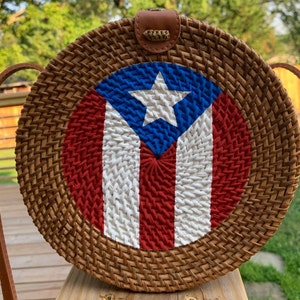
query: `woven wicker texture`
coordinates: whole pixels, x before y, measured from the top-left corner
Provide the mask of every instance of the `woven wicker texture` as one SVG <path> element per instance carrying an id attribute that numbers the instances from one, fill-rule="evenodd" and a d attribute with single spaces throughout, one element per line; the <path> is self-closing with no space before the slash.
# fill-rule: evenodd
<path id="1" fill-rule="evenodd" d="M 181 17 L 181 34 L 174 48 L 162 54 L 151 54 L 137 44 L 133 27 L 134 19 L 126 19 L 112 23 L 83 35 L 54 58 L 40 75 L 27 99 L 19 123 L 16 148 L 18 179 L 23 197 L 29 213 L 42 235 L 60 255 L 79 268 L 104 281 L 136 291 L 158 292 L 182 290 L 216 278 L 238 267 L 260 249 L 273 234 L 281 223 L 297 187 L 299 175 L 299 130 L 295 112 L 286 92 L 270 67 L 251 49 L 239 40 L 224 32 L 201 22 Z M 97 85 L 118 71 L 136 65 L 150 62 L 175 64 L 205 77 L 223 91 L 222 104 L 214 111 L 218 136 L 226 136 L 229 129 L 233 138 L 216 140 L 216 148 L 221 149 L 216 155 L 218 176 L 229 190 L 216 196 L 223 206 L 225 196 L 232 200 L 227 212 L 220 210 L 211 228 L 200 233 L 198 239 L 182 241 L 180 246 L 168 245 L 169 240 L 147 241 L 140 248 L 130 240 L 122 240 L 122 235 L 114 239 L 103 231 L 97 214 L 103 212 L 103 207 L 99 207 L 94 196 L 111 188 L 109 183 L 102 183 L 91 175 L 101 171 L 96 167 L 99 160 L 98 150 L 106 145 L 117 146 L 111 140 L 106 143 L 95 139 L 101 129 L 96 125 L 102 122 L 103 114 L 95 115 L 94 108 L 99 106 L 99 99 L 94 90 Z M 114 187 L 111 192 L 128 198 L 128 207 L 132 207 L 131 197 L 121 191 L 132 182 L 130 175 L 127 179 L 111 178 Z M 200 134 L 205 141 L 207 123 L 204 115 L 191 141 Z M 159 169 L 166 188 L 174 175 L 160 165 Z M 165 211 L 161 216 L 162 221 L 167 218 L 168 207 L 162 203 L 153 209 Z M 123 159 L 109 160 L 112 169 L 121 169 Z M 175 159 L 171 147 L 163 154 L 168 162 Z M 121 136 L 131 144 L 130 132 L 122 132 Z M 125 217 L 120 208 L 119 213 L 111 216 L 111 220 Z M 145 160 L 154 158 L 143 147 Z M 192 166 L 197 166 L 199 157 L 191 157 Z M 148 168 L 141 170 L 141 178 L 147 178 Z M 229 174 L 226 170 L 230 167 L 228 161 L 237 168 Z M 126 226 L 131 227 L 131 217 L 127 216 Z M 109 127 L 118 130 L 119 122 Z M 198 194 L 195 190 L 191 195 L 197 200 Z M 205 150 L 201 161 L 205 160 Z M 230 113 L 233 118 L 225 117 Z"/>

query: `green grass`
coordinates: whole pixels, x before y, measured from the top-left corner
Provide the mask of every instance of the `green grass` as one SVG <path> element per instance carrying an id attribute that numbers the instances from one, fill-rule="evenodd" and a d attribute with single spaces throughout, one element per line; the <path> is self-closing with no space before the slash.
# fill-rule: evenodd
<path id="1" fill-rule="evenodd" d="M 256 298 L 258 297 L 253 297 L 250 299 L 248 300 L 275 300 L 270 297 L 268 297 L 260 298 L 262 297 Z"/>
<path id="2" fill-rule="evenodd" d="M 12 179 L 3 179 L 4 177 L 8 177 L 12 176 L 16 177 L 17 173 L 15 169 L 15 156 L 14 149 L 10 149 L 8 150 L 1 150 L 0 153 L 0 158 L 8 157 L 11 159 L 4 160 L 0 160 L 0 165 L 2 168 L 7 167 L 11 167 L 11 169 L 7 170 L 0 170 L 0 184 L 7 184 L 16 183 L 17 181 L 17 179 L 16 178 Z"/>
<path id="3" fill-rule="evenodd" d="M 279 284 L 286 298 L 290 300 L 300 300 L 300 187 L 296 193 L 294 198 L 282 224 L 274 235 L 263 248 L 263 250 L 275 253 L 279 255 L 283 258 L 285 268 L 284 273 L 280 273 L 272 267 L 267 267 L 256 264 L 250 261 L 242 265 L 240 269 L 242 277 L 245 282 L 273 282 Z"/>

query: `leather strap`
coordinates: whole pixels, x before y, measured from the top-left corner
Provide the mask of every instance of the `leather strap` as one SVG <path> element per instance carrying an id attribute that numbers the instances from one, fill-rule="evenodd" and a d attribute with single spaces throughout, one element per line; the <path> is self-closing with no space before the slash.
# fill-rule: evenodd
<path id="1" fill-rule="evenodd" d="M 12 272 L 8 257 L 3 230 L 1 218 L 1 215 L 0 217 L 0 271 L 1 269 L 0 274 L 1 283 L 3 298 L 5 300 L 17 300 L 17 297 L 14 283 L 13 279 Z"/>
<path id="2" fill-rule="evenodd" d="M 300 70 L 294 66 L 286 63 L 272 63 L 274 64 L 270 64 L 270 65 L 272 69 L 277 68 L 284 68 L 288 70 L 294 74 L 299 78 L 300 78 Z"/>
<path id="3" fill-rule="evenodd" d="M 30 63 L 30 62 L 28 63 L 21 63 L 10 66 L 0 73 L 0 85 L 10 76 L 18 71 L 26 69 L 33 69 L 37 70 L 41 72 L 45 69 L 39 65 L 34 63 Z"/>
<path id="4" fill-rule="evenodd" d="M 175 45 L 180 34 L 180 18 L 178 14 L 175 10 L 145 10 L 143 11 L 139 11 L 136 16 L 134 22 L 134 28 L 136 37 L 138 42 L 142 48 L 152 53 L 160 53 L 168 51 L 170 49 Z"/>

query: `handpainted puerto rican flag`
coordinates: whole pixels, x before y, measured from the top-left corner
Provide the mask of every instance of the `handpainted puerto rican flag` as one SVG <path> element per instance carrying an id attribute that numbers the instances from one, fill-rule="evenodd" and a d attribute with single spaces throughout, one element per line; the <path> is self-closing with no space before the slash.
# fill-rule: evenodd
<path id="1" fill-rule="evenodd" d="M 73 111 L 68 124 L 62 150 L 64 176 L 71 195 L 84 218 L 100 231 L 98 232 L 115 241 L 132 247 L 149 250 L 165 250 L 191 243 L 201 238 L 224 221 L 239 201 L 249 174 L 251 159 L 251 145 L 250 134 L 241 112 L 236 103 L 208 78 L 186 67 L 169 63 L 153 62 L 133 65 L 125 67 L 112 74 L 97 84 L 81 101 Z"/>

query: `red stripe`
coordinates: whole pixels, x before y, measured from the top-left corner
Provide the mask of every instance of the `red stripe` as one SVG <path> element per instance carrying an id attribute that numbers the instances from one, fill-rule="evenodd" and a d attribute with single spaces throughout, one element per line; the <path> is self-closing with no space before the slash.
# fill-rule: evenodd
<path id="1" fill-rule="evenodd" d="M 164 154 L 157 158 L 148 147 L 143 143 L 141 143 L 140 160 L 140 205 L 139 209 L 140 215 L 140 248 L 150 250 L 165 250 L 174 247 L 174 221 L 175 199 L 176 160 L 176 143 L 173 144 Z"/>
<path id="2" fill-rule="evenodd" d="M 91 90 L 82 100 L 72 114 L 69 121 L 63 145 L 62 154 L 62 160 L 65 179 L 72 197 L 76 203 L 84 218 L 86 219 L 96 227 L 103 233 L 104 229 L 103 204 L 102 179 L 102 155 L 103 137 L 106 102 L 95 90 Z"/>
<path id="3" fill-rule="evenodd" d="M 243 192 L 245 184 L 249 175 L 251 160 L 251 144 L 250 133 L 241 113 L 233 100 L 225 94 L 221 94 L 213 104 L 213 175 L 211 205 L 211 226 L 214 228 L 223 222 L 229 215 L 239 201 Z"/>

